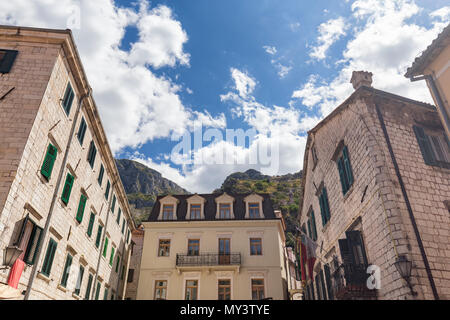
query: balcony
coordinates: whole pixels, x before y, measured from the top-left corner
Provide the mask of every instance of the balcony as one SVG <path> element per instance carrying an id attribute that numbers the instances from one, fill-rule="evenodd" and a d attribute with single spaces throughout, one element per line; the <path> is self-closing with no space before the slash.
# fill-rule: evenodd
<path id="1" fill-rule="evenodd" d="M 375 289 L 368 289 L 366 282 L 370 275 L 366 271 L 368 266 L 364 265 L 342 264 L 335 268 L 332 274 L 332 289 L 336 300 L 362 300 L 377 299 L 377 293 Z"/>
<path id="2" fill-rule="evenodd" d="M 205 268 L 209 270 L 213 269 L 218 270 L 232 270 L 236 269 L 238 271 L 241 264 L 241 254 L 239 253 L 222 254 L 214 253 L 202 253 L 198 255 L 176 254 L 176 267 L 180 273 L 183 270 L 196 270 L 200 269 Z"/>

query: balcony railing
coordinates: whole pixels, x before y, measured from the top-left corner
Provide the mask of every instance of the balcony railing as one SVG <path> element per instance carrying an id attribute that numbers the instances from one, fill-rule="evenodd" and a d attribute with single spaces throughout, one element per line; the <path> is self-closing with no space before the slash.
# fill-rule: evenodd
<path id="1" fill-rule="evenodd" d="M 202 253 L 198 255 L 177 254 L 176 259 L 176 267 L 183 266 L 210 266 L 233 265 L 241 265 L 241 254 L 239 253 L 222 254 L 216 253 Z"/>
<path id="2" fill-rule="evenodd" d="M 333 271 L 332 278 L 332 288 L 334 295 L 337 299 L 366 299 L 376 297 L 376 290 L 372 290 L 367 287 L 367 280 L 370 275 L 366 272 L 368 265 L 341 264 Z"/>

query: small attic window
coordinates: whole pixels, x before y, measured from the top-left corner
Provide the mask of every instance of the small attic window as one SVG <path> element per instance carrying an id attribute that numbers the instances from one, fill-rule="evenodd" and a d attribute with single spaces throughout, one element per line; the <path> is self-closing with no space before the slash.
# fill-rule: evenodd
<path id="1" fill-rule="evenodd" d="M 8 50 L 0 49 L 0 73 L 5 74 L 5 73 L 9 73 L 13 65 L 17 55 L 18 51 L 14 50 Z"/>

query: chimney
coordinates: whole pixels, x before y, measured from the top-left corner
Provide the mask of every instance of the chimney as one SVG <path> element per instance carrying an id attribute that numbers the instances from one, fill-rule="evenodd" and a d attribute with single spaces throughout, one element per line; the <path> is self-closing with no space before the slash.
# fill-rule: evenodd
<path id="1" fill-rule="evenodd" d="M 354 89 L 357 90 L 359 87 L 364 86 L 371 87 L 372 81 L 372 75 L 374 75 L 370 72 L 364 71 L 353 71 L 350 83 L 352 83 Z"/>

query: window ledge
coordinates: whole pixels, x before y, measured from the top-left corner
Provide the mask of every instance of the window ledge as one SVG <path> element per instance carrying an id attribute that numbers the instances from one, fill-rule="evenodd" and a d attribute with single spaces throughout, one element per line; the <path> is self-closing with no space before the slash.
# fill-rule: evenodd
<path id="1" fill-rule="evenodd" d="M 58 289 L 64 292 L 67 292 L 67 289 L 60 284 L 58 284 L 57 287 Z"/>
<path id="2" fill-rule="evenodd" d="M 37 275 L 37 277 L 47 282 L 47 283 L 51 283 L 49 282 L 54 280 L 45 275 L 41 272 L 38 272 Z"/>
<path id="3" fill-rule="evenodd" d="M 344 203 L 353 191 L 354 187 L 354 182 L 350 188 L 349 188 L 347 192 L 343 197 L 343 198 Z"/>
<path id="4" fill-rule="evenodd" d="M 323 227 L 322 230 L 322 234 L 323 234 L 327 231 L 328 227 L 330 224 L 330 223 L 331 217 Z"/>
<path id="5" fill-rule="evenodd" d="M 81 296 L 77 295 L 74 291 L 72 294 L 72 298 L 73 296 L 76 300 L 80 300 L 81 298 Z"/>

